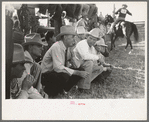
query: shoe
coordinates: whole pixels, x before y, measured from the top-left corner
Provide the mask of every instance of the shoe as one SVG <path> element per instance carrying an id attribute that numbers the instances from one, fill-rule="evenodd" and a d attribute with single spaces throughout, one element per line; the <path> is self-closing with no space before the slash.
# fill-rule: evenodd
<path id="1" fill-rule="evenodd" d="M 68 99 L 72 99 L 72 96 L 69 95 L 68 92 L 67 93 L 64 89 L 63 92 L 64 97 L 66 97 Z"/>

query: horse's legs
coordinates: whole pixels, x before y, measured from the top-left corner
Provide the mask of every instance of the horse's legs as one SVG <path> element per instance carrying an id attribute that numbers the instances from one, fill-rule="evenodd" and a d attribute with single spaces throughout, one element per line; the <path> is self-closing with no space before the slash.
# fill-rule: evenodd
<path id="1" fill-rule="evenodd" d="M 129 43 L 129 40 L 130 39 L 126 38 L 127 39 L 127 43 L 125 47 L 125 50 L 127 48 Z"/>
<path id="2" fill-rule="evenodd" d="M 116 40 L 118 36 L 113 34 L 112 33 L 111 44 L 111 51 L 114 45 L 114 49 L 115 47 L 115 40 Z"/>
<path id="3" fill-rule="evenodd" d="M 110 39 L 111 39 L 111 47 L 110 51 L 113 49 L 113 45 L 114 35 L 112 32 Z"/>
<path id="4" fill-rule="evenodd" d="M 130 41 L 130 36 L 129 38 L 129 42 L 131 47 L 131 51 L 133 49 L 131 39 Z"/>
<path id="5" fill-rule="evenodd" d="M 130 41 L 130 36 L 129 36 L 125 39 L 127 39 L 127 43 L 125 49 L 127 48 L 130 43 L 131 50 L 132 48 L 133 50 L 131 39 Z"/>

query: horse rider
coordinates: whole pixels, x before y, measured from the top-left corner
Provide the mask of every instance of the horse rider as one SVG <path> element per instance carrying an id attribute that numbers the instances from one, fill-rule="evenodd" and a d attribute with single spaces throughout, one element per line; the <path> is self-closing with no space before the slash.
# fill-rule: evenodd
<path id="1" fill-rule="evenodd" d="M 115 14 L 119 14 L 118 18 L 115 20 L 116 21 L 112 23 L 111 27 L 107 33 L 108 34 L 110 34 L 112 31 L 115 25 L 120 21 L 125 21 L 126 14 L 128 14 L 132 16 L 132 13 L 131 13 L 125 8 L 129 7 L 125 4 L 122 4 L 122 8 L 121 8 L 115 12 Z M 125 36 L 125 30 L 124 23 L 122 25 L 123 29 L 123 33 Z"/>

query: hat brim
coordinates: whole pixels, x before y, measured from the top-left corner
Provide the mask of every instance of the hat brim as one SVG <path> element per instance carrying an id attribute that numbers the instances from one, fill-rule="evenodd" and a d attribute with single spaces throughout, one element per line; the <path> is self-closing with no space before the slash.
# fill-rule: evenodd
<path id="1" fill-rule="evenodd" d="M 30 45 L 31 44 L 38 45 L 42 45 L 46 46 L 48 45 L 44 43 L 34 42 L 25 42 L 21 44 L 23 45 L 22 46 Z"/>
<path id="2" fill-rule="evenodd" d="M 69 32 L 71 33 L 61 33 L 56 36 L 56 40 L 60 40 L 60 37 L 64 35 L 74 35 L 75 37 L 76 33 Z"/>
<path id="3" fill-rule="evenodd" d="M 89 35 L 95 38 L 100 39 L 100 37 L 96 37 L 89 33 L 86 34 Z"/>
<path id="4" fill-rule="evenodd" d="M 106 45 L 100 44 L 102 45 L 98 45 L 96 46 L 101 46 L 108 47 L 108 45 Z"/>
<path id="5" fill-rule="evenodd" d="M 11 63 L 14 64 L 18 64 L 27 63 L 31 63 L 33 62 L 26 60 L 22 60 L 24 61 L 16 61 Z"/>

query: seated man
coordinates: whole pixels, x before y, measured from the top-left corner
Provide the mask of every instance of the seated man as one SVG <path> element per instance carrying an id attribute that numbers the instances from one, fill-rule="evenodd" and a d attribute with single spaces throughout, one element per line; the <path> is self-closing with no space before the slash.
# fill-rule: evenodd
<path id="1" fill-rule="evenodd" d="M 42 70 L 42 79 L 41 83 L 45 86 L 45 91 L 50 97 L 54 97 L 58 95 L 60 93 L 65 93 L 69 91 L 73 86 L 77 84 L 77 83 L 81 78 L 85 78 L 87 77 L 89 73 L 85 71 L 81 71 L 72 69 L 67 66 L 67 61 L 72 57 L 69 57 L 69 53 L 68 48 L 74 46 L 75 42 L 74 38 L 75 34 L 75 29 L 74 27 L 70 25 L 65 25 L 67 26 L 62 26 L 60 29 L 60 34 L 57 35 L 57 40 L 59 40 L 58 42 L 54 43 L 46 53 L 41 64 Z"/>
<path id="2" fill-rule="evenodd" d="M 112 31 L 114 27 L 120 20 L 124 20 L 125 21 L 126 14 L 128 14 L 132 16 L 132 14 L 125 8 L 129 7 L 125 4 L 122 4 L 122 8 L 121 8 L 115 12 L 115 14 L 119 14 L 118 18 L 116 19 L 114 23 L 112 23 L 111 27 L 107 33 L 108 34 L 110 34 Z M 123 34 L 126 35 L 125 32 L 125 28 L 123 24 L 122 23 L 123 29 Z"/>
<path id="3" fill-rule="evenodd" d="M 99 55 L 97 55 L 97 53 L 94 47 L 94 45 L 99 39 L 101 35 L 102 37 L 101 30 L 100 32 L 99 28 L 95 28 L 91 30 L 88 34 L 88 38 L 83 40 L 78 43 L 77 44 L 75 48 L 74 49 L 74 53 L 76 57 L 79 61 L 80 62 L 80 66 L 79 67 L 88 72 L 89 72 L 89 76 L 84 79 L 81 80 L 78 84 L 78 86 L 79 90 L 84 91 L 89 91 L 86 89 L 90 89 L 91 81 L 92 83 L 93 79 L 103 72 L 105 70 L 106 72 L 106 68 L 104 68 L 104 70 L 102 65 L 98 66 L 97 61 L 100 60 L 101 56 Z M 95 72 L 95 70 L 97 74 L 92 73 Z M 82 90 L 85 89 L 87 90 Z"/>
<path id="4" fill-rule="evenodd" d="M 24 70 L 25 72 L 25 68 L 24 64 L 26 63 L 30 63 L 30 61 L 25 60 L 24 52 L 23 47 L 19 44 L 14 43 L 13 59 L 11 70 L 11 76 L 10 91 L 11 91 L 10 98 L 13 99 L 28 99 L 29 97 L 28 91 L 31 87 L 33 83 L 33 77 L 31 75 L 27 75 L 27 76 L 22 82 L 18 82 L 17 78 L 21 78 L 23 74 Z M 21 86 L 18 90 L 18 85 L 21 84 Z"/>
<path id="5" fill-rule="evenodd" d="M 35 59 L 41 56 L 41 54 L 43 49 L 42 45 L 43 47 L 43 41 L 42 43 L 40 34 L 36 33 L 30 33 L 32 34 L 27 34 L 25 37 L 25 42 L 21 45 L 23 45 L 24 49 L 25 58 L 31 61 L 31 63 L 24 64 L 26 69 L 21 79 L 18 80 L 22 80 L 25 76 L 26 77 L 27 74 L 31 74 L 34 78 L 34 82 L 32 87 L 30 88 L 32 89 L 29 89 L 28 93 L 30 93 L 30 98 L 33 99 L 43 98 L 39 93 L 43 92 L 41 82 L 41 68 L 39 64 L 35 62 Z"/>

